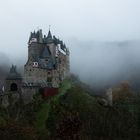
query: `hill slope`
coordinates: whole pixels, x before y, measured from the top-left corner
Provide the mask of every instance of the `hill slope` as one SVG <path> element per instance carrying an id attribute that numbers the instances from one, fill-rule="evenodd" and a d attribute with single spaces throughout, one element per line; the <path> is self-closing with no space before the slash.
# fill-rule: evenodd
<path id="1" fill-rule="evenodd" d="M 130 112 L 127 107 L 120 107 L 122 106 L 114 107 L 106 107 L 99 105 L 96 98 L 89 95 L 88 90 L 84 87 L 87 87 L 77 79 L 68 79 L 63 82 L 59 91 L 59 94 L 47 100 L 43 100 L 39 93 L 35 96 L 33 101 L 30 104 L 21 106 L 22 113 L 19 118 L 13 118 L 14 115 L 10 117 L 8 113 L 8 109 L 1 108 L 0 119 L 0 137 L 5 139 L 10 137 L 14 139 L 24 139 L 55 140 L 59 139 L 64 140 L 94 140 L 92 139 L 101 140 L 119 140 L 124 139 L 122 140 L 128 139 L 126 140 L 135 139 L 139 139 L 139 125 L 140 119 L 138 119 L 140 115 L 138 111 L 134 112 Z M 18 103 L 14 109 L 13 107 L 15 113 Z M 25 135 L 22 134 L 25 133 Z"/>

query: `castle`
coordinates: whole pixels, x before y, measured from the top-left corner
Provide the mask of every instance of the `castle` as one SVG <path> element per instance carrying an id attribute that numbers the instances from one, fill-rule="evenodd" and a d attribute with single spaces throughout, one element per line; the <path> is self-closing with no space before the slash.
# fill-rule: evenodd
<path id="1" fill-rule="evenodd" d="M 27 62 L 24 67 L 24 81 L 25 86 L 34 86 L 47 87 L 51 87 L 58 88 L 60 83 L 69 73 L 69 50 L 68 50 L 62 40 L 57 39 L 54 35 L 53 38 L 49 29 L 48 35 L 43 37 L 42 32 L 42 30 L 39 30 L 39 31 L 31 33 L 28 43 L 28 58 Z"/>
<path id="2" fill-rule="evenodd" d="M 69 62 L 69 51 L 65 44 L 64 44 L 62 40 L 59 39 L 52 35 L 50 29 L 47 36 L 42 34 L 42 30 L 38 30 L 37 32 L 31 32 L 28 43 L 28 58 L 26 63 L 24 66 L 24 75 L 22 76 L 16 71 L 16 67 L 14 66 L 11 67 L 9 74 L 6 79 L 5 86 L 5 92 L 10 94 L 17 95 L 18 99 L 22 97 L 25 102 L 29 102 L 32 98 L 35 93 L 39 92 L 40 89 L 44 89 L 46 93 L 48 90 L 45 89 L 58 89 L 60 85 L 60 84 L 69 74 L 70 69 Z"/>

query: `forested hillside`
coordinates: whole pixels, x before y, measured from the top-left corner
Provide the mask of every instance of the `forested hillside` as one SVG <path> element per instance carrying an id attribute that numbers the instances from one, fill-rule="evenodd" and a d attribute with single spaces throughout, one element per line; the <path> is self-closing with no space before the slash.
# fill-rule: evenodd
<path id="1" fill-rule="evenodd" d="M 128 103 L 119 104 L 116 106 L 106 106 L 100 105 L 95 97 L 88 94 L 87 86 L 82 83 L 76 78 L 72 76 L 72 78 L 65 80 L 61 85 L 59 92 L 59 94 L 47 100 L 42 99 L 41 94 L 36 94 L 33 101 L 29 104 L 25 105 L 18 102 L 14 105 L 7 108 L 0 107 L 0 139 L 3 140 L 11 139 L 12 140 L 18 139 L 19 140 L 25 140 L 29 139 L 33 140 L 55 140 L 59 139 L 64 140 L 94 140 L 92 139 L 101 140 L 120 140 L 139 139 L 140 133 L 140 101 L 136 100 L 133 103 L 133 105 Z"/>

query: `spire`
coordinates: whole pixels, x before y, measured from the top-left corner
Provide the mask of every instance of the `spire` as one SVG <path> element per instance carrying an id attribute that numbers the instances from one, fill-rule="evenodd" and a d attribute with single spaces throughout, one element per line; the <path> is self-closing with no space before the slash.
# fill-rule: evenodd
<path id="1" fill-rule="evenodd" d="M 16 68 L 16 66 L 12 65 L 12 67 L 10 69 L 10 73 L 17 73 Z"/>
<path id="2" fill-rule="evenodd" d="M 52 35 L 50 29 L 49 30 L 47 37 L 47 38 L 52 39 Z"/>
<path id="3" fill-rule="evenodd" d="M 43 37 L 42 33 L 42 29 L 39 29 L 37 33 L 38 41 L 40 43 L 44 42 L 43 41 L 43 39 L 42 35 Z"/>
<path id="4" fill-rule="evenodd" d="M 49 31 L 47 37 L 47 38 L 52 39 L 52 35 L 50 29 L 51 25 L 49 25 Z"/>
<path id="5" fill-rule="evenodd" d="M 50 26 L 49 25 L 49 30 L 48 34 L 46 38 L 44 36 L 44 42 L 47 43 L 53 43 L 53 41 L 54 41 L 50 30 Z"/>
<path id="6" fill-rule="evenodd" d="M 22 79 L 21 75 L 17 72 L 16 67 L 17 66 L 13 65 L 12 66 L 10 69 L 10 71 L 6 79 L 7 80 L 11 80 Z"/>

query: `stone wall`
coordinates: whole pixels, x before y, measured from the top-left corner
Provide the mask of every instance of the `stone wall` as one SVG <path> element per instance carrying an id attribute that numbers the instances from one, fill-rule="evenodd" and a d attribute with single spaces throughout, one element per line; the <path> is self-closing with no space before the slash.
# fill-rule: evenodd
<path id="1" fill-rule="evenodd" d="M 15 79 L 11 80 L 6 80 L 5 82 L 5 86 L 6 92 L 12 91 L 11 90 L 11 86 L 12 84 L 16 84 L 17 88 L 17 92 L 21 92 L 22 80 L 20 78 L 19 80 L 17 79 L 13 80 Z"/>
<path id="2" fill-rule="evenodd" d="M 22 87 L 22 92 L 21 96 L 24 103 L 25 104 L 26 104 L 32 101 L 33 100 L 33 96 L 37 93 L 39 92 L 39 87 Z"/>
<path id="3" fill-rule="evenodd" d="M 21 97 L 21 93 L 15 92 L 6 92 L 0 95 L 0 105 L 4 107 L 8 107 L 10 105 L 14 105 L 15 103 L 20 101 Z"/>

